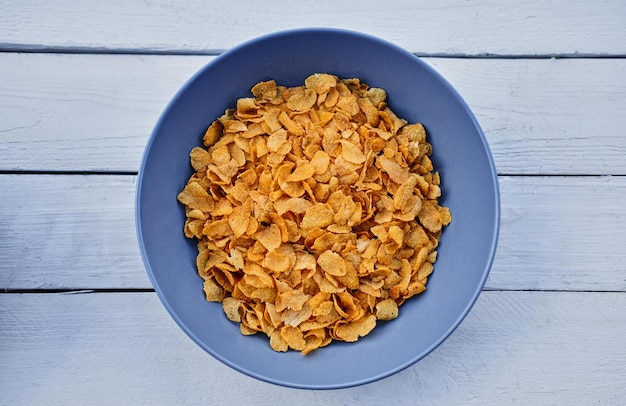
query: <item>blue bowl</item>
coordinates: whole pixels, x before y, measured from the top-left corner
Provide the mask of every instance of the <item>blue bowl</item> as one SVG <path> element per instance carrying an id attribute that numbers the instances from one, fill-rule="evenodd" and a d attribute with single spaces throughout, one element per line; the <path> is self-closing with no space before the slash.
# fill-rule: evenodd
<path id="1" fill-rule="evenodd" d="M 149 277 L 162 303 L 182 329 L 201 347 L 217 359 L 243 373 L 265 381 L 290 387 L 317 389 L 343 388 L 371 382 L 391 375 L 422 359 L 446 339 L 467 315 L 480 293 L 487 278 L 496 251 L 500 211 L 497 175 L 489 147 L 477 121 L 464 101 L 444 78 L 413 54 L 381 39 L 355 32 L 332 29 L 301 29 L 275 33 L 252 40 L 225 52 L 203 68 L 185 84 L 163 112 L 148 142 L 138 176 L 136 204 L 136 222 L 140 249 Z M 379 323 L 372 333 L 355 343 L 335 342 L 306 356 L 297 352 L 279 353 L 272 351 L 266 335 L 241 336 L 238 325 L 227 320 L 219 303 L 205 302 L 202 283 L 195 269 L 196 244 L 183 236 L 184 209 L 175 199 L 192 173 L 188 157 L 191 149 L 199 144 L 208 125 L 241 97 L 249 96 L 251 87 L 259 81 L 273 79 L 285 86 L 301 85 L 307 76 L 315 72 L 331 73 L 343 78 L 357 77 L 371 86 L 387 90 L 389 107 L 408 122 L 423 122 L 434 151 L 432 159 L 442 178 L 442 204 L 450 208 L 454 220 L 444 231 L 440 242 L 438 259 L 426 291 L 403 304 L 398 319 Z"/>

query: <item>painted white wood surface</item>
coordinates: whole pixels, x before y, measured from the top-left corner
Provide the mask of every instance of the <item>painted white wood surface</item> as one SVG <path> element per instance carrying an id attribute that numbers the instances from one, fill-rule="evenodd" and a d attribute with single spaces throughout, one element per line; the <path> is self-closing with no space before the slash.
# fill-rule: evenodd
<path id="1" fill-rule="evenodd" d="M 0 357 L 3 363 L 0 369 L 1 405 L 75 404 L 154 405 L 359 405 L 388 405 L 390 401 L 399 405 L 495 405 L 508 404 L 619 405 L 626 399 L 626 359 L 624 329 L 626 322 L 626 293 L 519 292 L 483 292 L 473 310 L 448 340 L 423 360 L 394 376 L 360 387 L 339 390 L 317 391 L 287 389 L 252 379 L 223 365 L 201 350 L 176 326 L 153 293 L 112 293 L 0 295 Z"/>
<path id="2" fill-rule="evenodd" d="M 596 1 L 405 1 L 288 2 L 202 1 L 14 1 L 0 0 L 0 385 L 0 405 L 81 404 L 367 405 L 406 404 L 568 404 L 619 405 L 626 401 L 626 201 L 626 8 L 621 0 Z M 417 365 L 379 382 L 346 390 L 306 391 L 277 387 L 242 375 L 205 354 L 175 325 L 153 292 L 131 291 L 151 289 L 137 247 L 134 225 L 135 173 L 151 129 L 169 99 L 190 76 L 220 52 L 266 32 L 310 26 L 335 26 L 377 35 L 421 55 L 457 88 L 475 113 L 486 134 L 498 168 L 502 199 L 502 225 L 498 251 L 486 288 L 468 317 L 445 343 Z M 56 289 L 80 290 L 81 294 L 50 293 Z M 111 173 L 84 175 L 80 172 Z"/>
<path id="3" fill-rule="evenodd" d="M 0 117 L 0 170 L 71 171 L 137 171 L 145 143 L 159 116 L 170 99 L 185 81 L 213 57 L 202 56 L 90 55 L 0 53 L 0 107 L 4 113 Z M 626 113 L 626 59 L 504 59 L 424 58 L 457 88 L 477 117 L 490 144 L 499 174 L 577 174 L 626 175 Z M 208 124 L 216 117 L 207 117 Z"/>
<path id="4" fill-rule="evenodd" d="M 0 175 L 0 208 L 0 224 L 3 242 L 0 246 L 0 290 L 65 289 L 100 289 L 151 288 L 139 254 L 134 225 L 134 205 L 135 177 L 107 175 Z M 486 289 L 536 290 L 626 291 L 626 177 L 617 176 L 568 177 L 500 176 L 502 214 L 499 246 Z"/>
<path id="5" fill-rule="evenodd" d="M 10 1 L 4 0 L 0 4 L 0 47 L 12 49 L 68 49 L 166 51 L 204 52 L 227 49 L 241 42 L 266 33 L 285 29 L 316 26 L 337 27 L 356 30 L 386 38 L 414 52 L 433 54 L 491 54 L 512 55 L 561 54 L 626 54 L 626 11 L 621 0 L 579 1 L 508 0 L 495 2 L 483 0 L 478 1 L 450 0 L 431 2 L 404 0 L 376 1 L 368 0 L 297 2 L 285 0 L 265 2 L 262 7 L 252 0 L 240 1 L 215 0 L 210 2 L 198 0 L 179 2 L 164 0 L 147 2 L 132 0 L 66 2 L 62 1 L 43 2 L 35 0 Z"/>

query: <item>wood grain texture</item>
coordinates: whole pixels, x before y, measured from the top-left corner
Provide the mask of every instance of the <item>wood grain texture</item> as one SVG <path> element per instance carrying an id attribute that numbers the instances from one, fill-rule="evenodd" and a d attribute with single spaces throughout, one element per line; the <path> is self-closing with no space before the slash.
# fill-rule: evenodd
<path id="1" fill-rule="evenodd" d="M 0 74 L 4 79 L 0 85 L 0 107 L 6 112 L 0 119 L 0 168 L 10 170 L 53 170 L 137 171 L 145 144 L 152 129 L 168 101 L 183 84 L 208 59 L 204 56 L 195 58 L 127 56 L 44 54 L 0 54 Z"/>
<path id="2" fill-rule="evenodd" d="M 151 288 L 139 254 L 134 225 L 135 177 L 106 175 L 0 175 L 0 234 L 4 242 L 0 247 L 0 290 Z M 626 291 L 626 207 L 623 203 L 626 195 L 626 177 L 516 177 L 500 176 L 502 223 L 498 249 L 486 289 L 501 289 Z"/>
<path id="3" fill-rule="evenodd" d="M 81 55 L 0 53 L 0 107 L 5 113 L 0 118 L 0 171 L 137 171 L 145 143 L 157 120 L 169 100 L 188 78 L 213 57 L 203 56 Z M 553 174 L 626 175 L 626 117 L 623 113 L 626 103 L 626 59 L 566 59 L 538 60 L 518 59 L 500 60 L 441 58 L 423 58 L 446 77 L 465 99 L 481 124 L 492 150 L 500 174 Z"/>
<path id="4" fill-rule="evenodd" d="M 313 26 L 336 27 L 360 31 L 382 37 L 414 52 L 430 54 L 469 55 L 487 54 L 516 55 L 559 54 L 625 54 L 626 11 L 621 0 L 608 0 L 592 2 L 545 1 L 535 0 L 524 2 L 509 0 L 501 2 L 450 0 L 433 4 L 403 0 L 390 0 L 382 6 L 380 2 L 351 0 L 339 3 L 328 0 L 309 2 L 272 1 L 258 8 L 253 1 L 214 1 L 207 3 L 199 0 L 180 2 L 165 0 L 147 2 L 127 1 L 42 2 L 29 0 L 20 2 L 3 1 L 0 5 L 0 47 L 6 49 L 38 49 L 119 50 L 149 52 L 209 52 L 226 49 L 257 36 L 280 30 Z"/>
<path id="5" fill-rule="evenodd" d="M 564 59 L 536 60 L 522 59 L 495 61 L 465 59 L 459 62 L 446 59 L 427 59 L 428 63 L 434 67 L 455 86 L 475 114 L 486 135 L 499 173 L 503 174 L 580 175 L 626 175 L 626 116 L 622 113 L 626 108 L 626 59 L 610 59 L 592 60 Z"/>
<path id="6" fill-rule="evenodd" d="M 2 240 L 0 247 L 0 277 L 3 289 L 53 289 L 73 287 L 80 288 L 147 288 L 151 287 L 143 267 L 136 239 L 134 224 L 134 206 L 135 176 L 106 176 L 4 175 L 0 177 L 0 208 L 0 233 Z"/>
<path id="7" fill-rule="evenodd" d="M 501 230 L 498 249 L 487 285 L 488 289 L 533 289 L 626 291 L 626 184 L 626 177 L 500 177 L 501 203 Z"/>
<path id="8" fill-rule="evenodd" d="M 296 404 L 303 405 L 352 404 L 386 405 L 392 398 L 396 404 L 467 405 L 503 404 L 619 404 L 626 396 L 626 378 L 623 327 L 626 323 L 626 293 L 484 292 L 462 325 L 435 351 L 412 367 L 383 380 L 359 387 L 328 391 L 295 390 L 276 386 L 252 379 L 220 363 L 201 350 L 176 326 L 153 293 L 9 294 L 0 295 L 0 356 L 3 362 L 0 372 L 0 385 L 3 389 L 1 405 L 72 404 L 144 404 L 167 405 L 175 404 L 254 405 Z"/>

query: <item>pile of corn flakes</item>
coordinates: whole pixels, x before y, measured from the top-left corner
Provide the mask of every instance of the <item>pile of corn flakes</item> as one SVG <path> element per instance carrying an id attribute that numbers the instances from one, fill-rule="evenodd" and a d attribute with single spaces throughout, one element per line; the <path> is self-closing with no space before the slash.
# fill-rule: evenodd
<path id="1" fill-rule="evenodd" d="M 398 307 L 407 299 L 424 291 L 428 277 L 433 270 L 442 229 L 451 222 L 449 209 L 439 205 L 440 178 L 429 159 L 432 151 L 422 124 L 409 124 L 394 114 L 387 105 L 385 90 L 368 86 L 357 79 L 340 79 L 334 75 L 317 73 L 307 77 L 303 86 L 287 88 L 271 80 L 258 83 L 252 89 L 253 96 L 237 100 L 236 106 L 211 124 L 203 138 L 205 148 L 196 147 L 189 153 L 194 172 L 177 198 L 186 208 L 185 236 L 198 240 L 197 272 L 203 281 L 207 301 L 221 302 L 227 318 L 239 324 L 242 335 L 265 333 L 273 350 L 282 352 L 291 349 L 307 354 L 336 340 L 353 342 L 371 332 L 378 320 L 390 320 L 398 317 Z"/>

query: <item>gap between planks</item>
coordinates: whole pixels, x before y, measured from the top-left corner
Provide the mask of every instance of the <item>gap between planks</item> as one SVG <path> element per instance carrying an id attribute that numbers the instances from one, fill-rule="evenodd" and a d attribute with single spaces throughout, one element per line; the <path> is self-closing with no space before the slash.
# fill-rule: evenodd
<path id="1" fill-rule="evenodd" d="M 147 288 L 98 288 L 94 289 L 84 288 L 85 289 L 77 288 L 57 288 L 55 289 L 8 289 L 0 290 L 0 295 L 7 294 L 92 294 L 125 293 L 156 293 L 155 289 Z M 626 294 L 626 290 L 609 290 L 571 289 L 528 289 L 522 288 L 518 289 L 504 288 L 494 288 L 486 287 L 480 292 L 514 292 L 559 293 L 587 293 L 591 294 L 600 293 Z"/>
<path id="2" fill-rule="evenodd" d="M 109 176 L 113 175 L 122 176 L 137 176 L 139 171 L 104 171 L 82 170 L 0 170 L 0 175 L 40 175 L 45 176 L 49 175 L 56 176 L 74 175 L 83 176 Z M 515 178 L 521 178 L 525 177 L 532 178 L 542 177 L 551 178 L 600 178 L 621 177 L 625 177 L 626 173 L 622 174 L 589 174 L 585 173 L 575 174 L 556 174 L 528 173 L 524 174 L 510 173 L 499 173 L 496 175 L 500 178 L 510 177 Z"/>
<path id="3" fill-rule="evenodd" d="M 230 50 L 226 49 L 186 50 L 171 50 L 144 48 L 126 48 L 84 47 L 42 46 L 30 44 L 0 44 L 0 53 L 22 53 L 45 54 L 66 54 L 89 55 L 130 55 L 153 56 L 218 56 Z M 500 59 L 504 60 L 535 59 L 541 60 L 546 59 L 626 59 L 626 54 L 586 53 L 567 53 L 569 52 L 542 54 L 508 54 L 486 53 L 471 54 L 457 53 L 442 53 L 412 52 L 416 57 L 425 58 L 475 59 Z"/>

